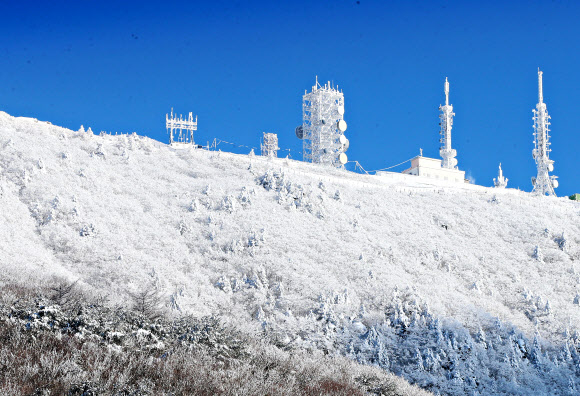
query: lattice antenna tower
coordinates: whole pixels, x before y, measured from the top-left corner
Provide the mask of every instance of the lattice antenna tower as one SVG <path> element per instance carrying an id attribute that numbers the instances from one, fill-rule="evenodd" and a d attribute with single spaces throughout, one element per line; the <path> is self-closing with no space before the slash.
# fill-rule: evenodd
<path id="1" fill-rule="evenodd" d="M 493 179 L 495 187 L 498 188 L 504 188 L 507 186 L 508 180 L 508 179 L 503 176 L 503 172 L 501 166 L 501 162 L 499 165 L 498 175 L 497 179 L 495 178 Z"/>
<path id="2" fill-rule="evenodd" d="M 171 114 L 166 114 L 166 127 L 170 137 L 169 144 L 180 143 L 194 144 L 194 133 L 197 129 L 197 115 L 194 120 L 191 111 L 187 119 L 180 115 L 179 117 L 173 114 L 173 107 L 171 110 Z"/>
<path id="3" fill-rule="evenodd" d="M 321 87 L 317 78 L 311 92 L 305 92 L 303 99 L 303 124 L 296 129 L 296 135 L 303 140 L 303 161 L 338 167 L 342 167 L 347 161 L 346 151 L 349 145 L 348 139 L 344 135 L 347 125 L 343 118 L 344 114 L 344 93 L 329 82 Z"/>
<path id="4" fill-rule="evenodd" d="M 456 158 L 457 153 L 456 150 L 451 148 L 451 132 L 453 124 L 453 118 L 455 114 L 453 111 L 453 106 L 449 104 L 449 83 L 446 77 L 444 88 L 446 98 L 444 106 L 439 106 L 440 113 L 439 117 L 440 133 L 441 136 L 440 141 L 441 145 L 440 150 L 440 156 L 443 158 L 441 166 L 444 168 L 455 169 L 458 162 Z"/>
<path id="5" fill-rule="evenodd" d="M 269 133 L 263 132 L 263 136 L 261 144 L 261 155 L 271 158 L 277 158 L 277 151 L 279 150 L 278 143 L 278 139 L 277 134 L 273 133 Z"/>
<path id="6" fill-rule="evenodd" d="M 549 135 L 550 117 L 548 114 L 547 107 L 543 100 L 543 87 L 542 76 L 543 72 L 538 69 L 538 103 L 533 111 L 534 131 L 534 148 L 532 154 L 537 166 L 537 176 L 532 179 L 533 188 L 532 192 L 538 195 L 556 196 L 554 189 L 558 187 L 558 183 L 557 176 L 552 176 L 548 174 L 554 170 L 553 161 L 549 159 L 550 148 Z"/>

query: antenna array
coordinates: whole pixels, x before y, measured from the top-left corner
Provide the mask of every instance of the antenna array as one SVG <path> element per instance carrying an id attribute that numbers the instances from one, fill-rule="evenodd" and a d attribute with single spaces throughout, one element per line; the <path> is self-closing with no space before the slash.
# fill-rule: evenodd
<path id="1" fill-rule="evenodd" d="M 178 116 L 173 114 L 173 107 L 171 110 L 171 115 L 166 114 L 166 126 L 167 130 L 170 135 L 170 144 L 179 143 L 194 144 L 194 133 L 197 129 L 197 115 L 194 122 L 192 112 L 190 112 L 188 117 L 186 120 L 182 115 Z"/>
<path id="2" fill-rule="evenodd" d="M 296 129 L 296 135 L 303 140 L 303 161 L 317 163 L 338 167 L 342 166 L 348 161 L 345 152 L 348 148 L 349 143 L 344 134 L 348 126 L 343 118 L 344 112 L 344 97 L 343 92 L 338 90 L 338 85 L 336 88 L 329 82 L 323 86 L 319 85 L 317 78 L 311 92 L 305 92 L 303 99 L 303 124 Z"/>
<path id="3" fill-rule="evenodd" d="M 558 183 L 557 176 L 549 175 L 554 169 L 553 165 L 554 161 L 549 159 L 549 153 L 551 152 L 549 139 L 550 137 L 549 133 L 550 117 L 548 113 L 546 105 L 543 101 L 543 91 L 542 76 L 543 72 L 538 69 L 538 103 L 533 111 L 534 131 L 534 148 L 532 154 L 537 166 L 537 176 L 532 178 L 533 190 L 531 191 L 539 195 L 543 195 L 556 196 L 554 189 L 558 187 Z"/>

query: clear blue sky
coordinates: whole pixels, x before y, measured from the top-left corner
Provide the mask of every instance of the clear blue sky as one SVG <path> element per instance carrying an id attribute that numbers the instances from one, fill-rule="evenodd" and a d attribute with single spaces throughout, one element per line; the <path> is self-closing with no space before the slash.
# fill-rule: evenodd
<path id="1" fill-rule="evenodd" d="M 580 8 L 579 2 L 541 1 L 465 1 L 461 2 L 340 0 L 330 1 L 227 1 L 139 2 L 103 1 L 0 1 L 0 109 L 12 115 L 33 117 L 74 129 L 82 124 L 96 131 L 136 132 L 166 142 L 165 115 L 173 106 L 177 113 L 193 112 L 199 116 L 198 144 L 215 138 L 257 148 L 262 131 L 278 133 L 280 146 L 300 160 L 301 142 L 294 136 L 294 128 L 301 123 L 301 96 L 318 75 L 321 81 L 332 80 L 344 90 L 350 144 L 349 157 L 370 170 L 394 165 L 417 154 L 422 147 L 426 156 L 438 157 L 438 105 L 444 101 L 443 84 L 446 76 L 451 84 L 451 101 L 456 113 L 452 142 L 458 153 L 459 166 L 482 185 L 491 185 L 501 161 L 510 186 L 530 191 L 535 168 L 532 158 L 532 110 L 537 102 L 537 68 L 544 70 L 544 97 L 552 118 L 552 156 L 560 183 L 558 196 L 580 192 L 580 167 L 575 159 L 580 151 Z M 225 145 L 221 149 L 244 153 L 249 150 Z"/>

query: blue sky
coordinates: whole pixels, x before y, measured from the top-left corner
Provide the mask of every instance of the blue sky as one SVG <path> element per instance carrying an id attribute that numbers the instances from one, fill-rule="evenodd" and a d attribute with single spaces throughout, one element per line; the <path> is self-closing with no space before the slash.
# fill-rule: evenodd
<path id="1" fill-rule="evenodd" d="M 443 84 L 446 76 L 452 85 L 450 98 L 456 114 L 453 132 L 453 147 L 457 149 L 460 169 L 466 170 L 477 184 L 490 186 L 500 161 L 511 186 L 530 191 L 535 168 L 531 153 L 533 147 L 532 110 L 537 102 L 537 68 L 544 70 L 544 98 L 552 119 L 552 156 L 560 183 L 558 196 L 580 192 L 580 168 L 574 159 L 580 150 L 580 121 L 577 116 L 580 105 L 580 7 L 576 2 L 540 1 L 431 2 L 427 1 L 301 1 L 113 2 L 106 1 L 0 2 L 0 110 L 16 116 L 34 117 L 77 130 L 81 124 L 96 131 L 135 132 L 166 142 L 165 115 L 173 107 L 178 114 L 191 111 L 200 118 L 196 141 L 203 144 L 215 138 L 241 145 L 258 147 L 262 131 L 278 133 L 280 146 L 300 160 L 301 143 L 294 135 L 294 128 L 301 123 L 301 96 L 313 85 L 316 74 L 321 81 L 331 80 L 344 90 L 350 143 L 349 160 L 357 160 L 368 170 L 385 168 L 415 156 L 422 147 L 426 156 L 438 157 L 438 106 L 444 101 Z M 246 153 L 246 148 L 220 144 L 222 150 Z"/>

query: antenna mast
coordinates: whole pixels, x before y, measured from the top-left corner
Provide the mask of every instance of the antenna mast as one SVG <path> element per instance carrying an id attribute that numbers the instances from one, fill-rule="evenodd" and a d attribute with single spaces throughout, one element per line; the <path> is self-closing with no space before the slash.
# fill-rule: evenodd
<path id="1" fill-rule="evenodd" d="M 553 165 L 554 161 L 549 159 L 550 148 L 549 135 L 550 117 L 548 113 L 546 105 L 543 101 L 543 87 L 542 76 L 543 72 L 538 69 L 538 103 L 533 111 L 534 131 L 534 142 L 533 157 L 537 166 L 537 176 L 532 179 L 533 188 L 532 192 L 538 195 L 556 196 L 554 189 L 558 187 L 557 176 L 549 175 L 554 169 Z"/>
<path id="2" fill-rule="evenodd" d="M 343 118 L 344 114 L 344 93 L 333 87 L 330 82 L 323 86 L 316 80 L 311 92 L 307 92 L 303 97 L 303 124 L 295 129 L 297 137 L 303 140 L 303 161 L 317 163 L 338 167 L 342 167 L 347 161 L 346 151 L 349 145 L 349 141 L 344 135 L 347 125 Z"/>
<path id="3" fill-rule="evenodd" d="M 453 123 L 453 118 L 455 114 L 453 111 L 453 106 L 449 104 L 449 83 L 446 77 L 444 88 L 445 94 L 445 105 L 439 107 L 440 113 L 439 117 L 440 119 L 440 136 L 441 134 L 440 143 L 441 143 L 440 154 L 443 160 L 442 160 L 441 168 L 455 169 L 458 162 L 456 158 L 457 153 L 456 150 L 451 148 L 451 131 Z"/>
<path id="4" fill-rule="evenodd" d="M 277 134 L 273 133 L 269 133 L 263 132 L 263 136 L 261 144 L 261 155 L 270 158 L 277 158 L 277 151 L 279 150 L 278 143 L 278 139 Z"/>
<path id="5" fill-rule="evenodd" d="M 184 118 L 182 115 L 178 116 L 173 114 L 173 107 L 171 110 L 171 115 L 166 114 L 166 127 L 170 137 L 169 142 L 170 144 L 181 143 L 185 143 L 194 145 L 194 131 L 197 131 L 197 115 L 194 120 L 192 112 L 189 113 L 188 118 Z"/>
<path id="6" fill-rule="evenodd" d="M 503 176 L 503 172 L 501 167 L 501 163 L 500 162 L 499 167 L 498 176 L 496 180 L 494 177 L 494 184 L 496 188 L 504 188 L 507 186 L 508 180 L 508 179 Z"/>

